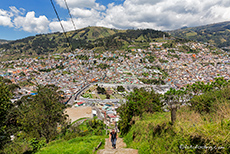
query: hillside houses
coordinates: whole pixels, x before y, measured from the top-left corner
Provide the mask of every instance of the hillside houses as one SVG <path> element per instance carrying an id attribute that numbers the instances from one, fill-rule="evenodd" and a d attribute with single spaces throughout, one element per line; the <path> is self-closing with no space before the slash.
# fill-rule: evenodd
<path id="1" fill-rule="evenodd" d="M 216 51 L 212 51 L 204 44 L 193 42 L 183 43 L 178 43 L 175 48 L 163 48 L 164 42 L 153 42 L 149 45 L 155 48 L 147 49 L 136 49 L 132 51 L 107 51 L 103 53 L 96 53 L 92 50 L 82 50 L 78 49 L 73 53 L 65 53 L 49 55 L 42 57 L 5 61 L 1 62 L 0 67 L 0 75 L 9 79 L 14 83 L 31 83 L 27 87 L 35 88 L 36 84 L 46 85 L 49 84 L 53 84 L 61 88 L 60 90 L 64 91 L 66 97 L 69 97 L 73 94 L 85 84 L 91 82 L 97 82 L 127 84 L 144 84 L 140 79 L 151 80 L 162 80 L 169 86 L 173 88 L 180 88 L 187 84 L 191 84 L 197 81 L 203 81 L 206 83 L 214 79 L 215 77 L 222 76 L 226 79 L 230 79 L 230 62 L 229 64 L 230 59 L 227 54 L 220 50 Z M 190 53 L 180 51 L 180 46 L 186 46 L 194 50 L 200 50 L 196 53 Z M 222 52 L 222 54 L 214 54 L 217 52 Z"/>

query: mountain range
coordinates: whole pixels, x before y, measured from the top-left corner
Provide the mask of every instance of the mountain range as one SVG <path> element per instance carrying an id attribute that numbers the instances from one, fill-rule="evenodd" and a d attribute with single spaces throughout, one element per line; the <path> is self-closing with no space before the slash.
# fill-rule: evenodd
<path id="1" fill-rule="evenodd" d="M 130 45 L 135 46 L 142 48 L 149 46 L 149 42 L 150 42 L 157 38 L 165 36 L 169 36 L 167 32 L 158 31 L 150 29 L 126 30 L 120 30 L 101 27 L 88 27 L 74 31 L 70 31 L 63 35 L 64 34 L 59 32 L 47 34 L 41 34 L 14 41 L 8 42 L 10 43 L 0 45 L 0 52 L 2 51 L 5 56 L 11 57 L 16 55 L 20 56 L 21 55 L 41 55 L 51 53 L 57 53 L 64 52 L 78 48 L 88 49 L 92 49 L 96 51 L 114 50 L 121 49 L 127 49 Z"/>
<path id="2" fill-rule="evenodd" d="M 33 56 L 42 55 L 50 53 L 56 53 L 67 52 L 74 49 L 78 48 L 87 49 L 91 49 L 102 52 L 108 50 L 115 50 L 122 49 L 127 50 L 130 46 L 138 48 L 147 48 L 150 42 L 155 41 L 155 39 L 160 38 L 164 36 L 169 37 L 170 35 L 174 37 L 197 41 L 202 42 L 207 42 L 212 44 L 218 47 L 230 47 L 230 22 L 223 22 L 221 23 L 211 24 L 202 26 L 194 27 L 185 27 L 176 30 L 165 32 L 149 29 L 126 30 L 122 30 L 100 27 L 88 27 L 84 28 L 74 31 L 70 31 L 63 35 L 63 33 L 57 32 L 55 33 L 41 34 L 13 41 L 0 40 L 0 51 L 2 55 L 1 59 L 18 58 L 22 56 Z"/>
<path id="3" fill-rule="evenodd" d="M 218 47 L 229 47 L 230 45 L 230 21 L 226 22 L 224 22 L 206 25 L 202 26 L 194 27 L 184 27 L 180 29 L 171 31 L 169 31 L 170 35 L 175 36 L 173 37 L 178 37 L 187 39 L 202 42 L 207 42 L 212 44 Z"/>

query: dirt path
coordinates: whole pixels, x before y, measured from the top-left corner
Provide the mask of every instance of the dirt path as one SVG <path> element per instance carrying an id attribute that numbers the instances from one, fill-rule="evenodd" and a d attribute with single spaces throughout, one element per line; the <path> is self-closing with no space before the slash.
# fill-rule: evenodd
<path id="1" fill-rule="evenodd" d="M 127 148 L 123 148 L 126 147 L 126 145 L 121 138 L 118 138 L 116 146 L 118 148 L 114 149 L 113 150 L 112 145 L 108 138 L 105 139 L 105 144 L 104 148 L 106 149 L 102 149 L 97 152 L 97 154 L 138 154 L 138 150 Z"/>

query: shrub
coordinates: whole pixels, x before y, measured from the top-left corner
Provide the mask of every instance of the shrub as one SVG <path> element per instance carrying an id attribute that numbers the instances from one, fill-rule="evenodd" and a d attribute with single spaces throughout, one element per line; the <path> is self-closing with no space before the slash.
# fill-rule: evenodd
<path id="1" fill-rule="evenodd" d="M 129 130 L 134 121 L 133 117 L 138 116 L 142 117 L 142 114 L 146 112 L 148 113 L 161 112 L 162 110 L 163 104 L 160 100 L 160 95 L 155 93 L 153 90 L 150 92 L 147 91 L 143 88 L 139 89 L 134 89 L 134 92 L 130 93 L 130 95 L 126 97 L 128 101 L 120 107 L 119 107 L 117 111 L 119 114 L 121 119 L 119 122 L 119 129 L 120 129 L 122 134 L 126 134 Z"/>
<path id="2" fill-rule="evenodd" d="M 229 88 L 225 88 L 222 90 L 215 91 L 209 92 L 207 92 L 201 95 L 195 96 L 190 100 L 191 108 L 196 111 L 200 113 L 206 112 L 205 113 L 215 112 L 217 107 L 220 103 L 227 102 L 229 102 L 230 96 L 230 90 Z"/>

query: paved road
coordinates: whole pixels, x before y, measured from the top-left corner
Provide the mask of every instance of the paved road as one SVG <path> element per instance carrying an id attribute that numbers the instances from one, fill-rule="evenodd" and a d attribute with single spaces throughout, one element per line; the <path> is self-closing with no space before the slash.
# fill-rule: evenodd
<path id="1" fill-rule="evenodd" d="M 74 103 L 76 99 L 77 100 L 85 89 L 86 90 L 89 86 L 90 88 L 91 84 L 88 84 L 86 85 L 77 91 L 74 95 L 70 97 L 66 104 L 71 105 L 71 107 Z"/>
<path id="2" fill-rule="evenodd" d="M 91 84 L 88 84 L 86 85 L 76 92 L 75 96 L 75 100 L 77 100 L 79 96 L 80 96 L 83 91 L 84 93 L 84 89 L 85 91 L 89 86 L 90 88 Z"/>
<path id="3" fill-rule="evenodd" d="M 103 87 L 113 87 L 122 86 L 126 88 L 127 89 L 133 89 L 135 87 L 139 88 L 144 87 L 152 87 L 156 92 L 161 93 L 165 93 L 168 89 L 169 91 L 169 86 L 167 85 L 155 85 L 139 84 L 113 84 L 101 83 L 98 82 L 94 83 L 90 83 L 84 86 L 75 93 L 73 97 L 71 95 L 71 97 L 67 103 L 67 104 L 72 105 L 74 104 L 75 100 L 77 100 L 80 96 L 86 89 L 92 85 L 98 84 L 99 85 L 103 85 Z"/>
<path id="4" fill-rule="evenodd" d="M 100 86 L 107 87 L 111 87 L 115 88 L 119 86 L 123 86 L 125 89 L 129 91 L 135 88 L 136 86 L 136 88 L 149 87 L 153 88 L 157 93 L 164 93 L 169 90 L 170 86 L 168 85 L 156 85 L 140 84 L 114 84 L 106 83 L 102 83 L 96 82 L 98 83 L 92 83 L 94 84 L 98 84 Z"/>

